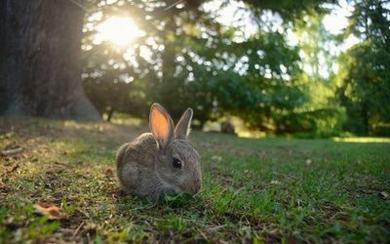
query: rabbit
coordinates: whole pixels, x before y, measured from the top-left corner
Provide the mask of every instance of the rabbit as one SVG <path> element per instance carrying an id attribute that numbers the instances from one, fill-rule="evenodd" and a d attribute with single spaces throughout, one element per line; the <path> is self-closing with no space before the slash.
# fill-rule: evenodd
<path id="1" fill-rule="evenodd" d="M 172 119 L 166 110 L 159 103 L 153 103 L 150 109 L 149 120 L 149 125 L 151 133 L 146 133 L 142 134 L 134 140 L 123 145 L 118 150 L 116 158 L 117 166 L 117 175 L 122 190 L 128 194 L 133 194 L 153 200 L 157 200 L 164 194 L 171 193 L 175 194 L 180 193 L 184 193 L 195 194 L 200 190 L 202 181 L 201 167 L 199 162 L 200 158 L 199 154 L 187 139 L 189 135 L 191 122 L 193 114 L 193 110 L 189 108 L 184 112 L 175 128 Z"/>

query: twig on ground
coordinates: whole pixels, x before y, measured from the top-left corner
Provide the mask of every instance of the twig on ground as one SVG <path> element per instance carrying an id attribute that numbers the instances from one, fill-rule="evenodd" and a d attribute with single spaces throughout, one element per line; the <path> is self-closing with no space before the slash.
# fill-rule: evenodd
<path id="1" fill-rule="evenodd" d="M 76 229 L 72 236 L 72 239 L 74 239 L 77 235 L 81 228 L 81 227 L 86 223 L 82 222 L 81 223 Z"/>
<path id="2" fill-rule="evenodd" d="M 206 240 L 207 243 L 208 241 L 208 239 L 206 235 L 199 229 L 197 229 L 202 237 Z"/>
<path id="3" fill-rule="evenodd" d="M 11 156 L 19 153 L 23 151 L 23 148 L 22 147 L 19 147 L 15 148 L 6 150 L 2 150 L 0 154 L 2 155 L 0 156 Z"/>

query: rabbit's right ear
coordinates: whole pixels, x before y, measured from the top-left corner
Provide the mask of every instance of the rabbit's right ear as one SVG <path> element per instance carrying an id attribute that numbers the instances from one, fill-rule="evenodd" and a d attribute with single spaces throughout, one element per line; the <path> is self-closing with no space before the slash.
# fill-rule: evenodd
<path id="1" fill-rule="evenodd" d="M 175 134 L 177 139 L 187 139 L 188 136 L 190 132 L 190 128 L 193 115 L 193 110 L 190 108 L 188 108 L 183 114 L 180 119 L 176 126 L 175 130 Z"/>
<path id="2" fill-rule="evenodd" d="M 157 103 L 155 103 L 151 106 L 149 118 L 149 123 L 150 129 L 154 138 L 157 142 L 159 147 L 159 149 L 165 149 L 168 144 L 172 141 L 174 136 L 173 127 L 173 122 L 170 116 L 167 112 L 162 106 Z"/>

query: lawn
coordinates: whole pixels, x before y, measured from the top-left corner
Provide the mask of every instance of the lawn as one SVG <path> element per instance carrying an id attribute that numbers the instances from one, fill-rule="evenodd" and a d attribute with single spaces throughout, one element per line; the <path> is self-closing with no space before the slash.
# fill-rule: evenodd
<path id="1" fill-rule="evenodd" d="M 33 241 L 57 242 L 61 241 L 88 242 L 148 241 L 253 242 L 390 242 L 390 141 L 367 140 L 347 141 L 340 140 L 256 139 L 245 139 L 214 133 L 192 132 L 191 139 L 202 157 L 203 184 L 201 192 L 193 197 L 184 196 L 168 197 L 156 204 L 133 196 L 125 196 L 119 191 L 115 176 L 115 152 L 120 145 L 146 130 L 146 126 L 135 122 L 124 125 L 116 125 L 105 123 L 80 123 L 69 121 L 51 121 L 40 119 L 10 119 L 0 118 L 0 150 L 13 154 L 0 156 L 0 243 Z M 62 212 L 57 221 L 38 213 L 33 205 L 37 203 L 58 206 Z"/>

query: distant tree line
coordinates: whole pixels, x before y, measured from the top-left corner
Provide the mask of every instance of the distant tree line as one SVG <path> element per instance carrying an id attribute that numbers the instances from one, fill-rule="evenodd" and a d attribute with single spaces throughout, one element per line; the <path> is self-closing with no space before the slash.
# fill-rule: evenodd
<path id="1" fill-rule="evenodd" d="M 322 24 L 322 19 L 336 1 L 286 1 L 245 1 L 244 11 L 248 11 L 257 27 L 257 33 L 247 37 L 240 28 L 222 26 L 211 13 L 204 10 L 202 1 L 185 1 L 175 7 L 175 1 L 132 1 L 108 3 L 94 10 L 102 16 L 95 24 L 114 14 L 129 14 L 147 34 L 134 46 L 135 52 L 132 61 L 124 59 L 122 50 L 114 50 L 109 44 L 91 45 L 90 50 L 84 50 L 84 84 L 88 94 L 97 106 L 100 112 L 112 115 L 113 111 L 124 112 L 146 117 L 147 105 L 154 101 L 162 102 L 177 117 L 184 108 L 191 105 L 195 110 L 200 127 L 207 121 L 230 115 L 241 117 L 249 127 L 276 133 L 308 132 L 323 135 L 339 134 L 342 130 L 363 135 L 372 134 L 389 135 L 389 63 L 389 9 L 385 2 L 377 0 L 351 1 L 354 10 L 346 30 L 341 35 L 333 35 L 327 32 Z M 327 45 L 331 42 L 337 46 L 351 34 L 355 34 L 361 41 L 340 55 L 331 54 Z M 287 29 L 302 37 L 296 46 L 288 44 Z M 327 77 L 321 76 L 322 57 L 330 68 L 337 62 L 339 70 L 329 69 Z M 91 42 L 94 30 L 84 32 L 84 44 Z M 277 25 L 264 16 L 274 16 L 283 23 Z M 131 76 L 132 81 L 128 83 L 121 81 L 123 74 Z M 309 65 L 312 71 L 309 75 L 303 68 L 303 64 Z M 152 53 L 148 60 L 142 54 L 146 50 Z M 221 7 L 232 1 L 220 1 Z M 96 6 L 98 1 L 92 1 L 90 6 Z"/>
<path id="2" fill-rule="evenodd" d="M 258 31 L 254 34 L 247 37 L 241 28 L 222 26 L 211 13 L 206 11 L 200 1 L 189 1 L 174 7 L 175 1 L 130 1 L 107 4 L 86 16 L 86 22 L 97 12 L 102 16 L 93 24 L 97 24 L 112 15 L 130 14 L 139 26 L 146 31 L 146 35 L 135 44 L 133 60 L 126 60 L 122 50 L 117 50 L 108 43 L 92 45 L 94 28 L 85 32 L 84 45 L 90 45 L 89 49 L 84 51 L 84 85 L 89 96 L 97 105 L 100 112 L 110 114 L 114 111 L 130 113 L 139 116 L 146 116 L 148 103 L 159 101 L 171 110 L 174 117 L 179 116 L 184 107 L 190 106 L 195 109 L 196 119 L 200 127 L 208 120 L 215 120 L 223 116 L 235 115 L 242 118 L 249 127 L 277 133 L 294 132 L 314 132 L 322 130 L 327 121 L 332 120 L 332 127 L 338 127 L 340 123 L 334 124 L 335 116 L 339 116 L 340 109 L 321 108 L 313 110 L 303 108 L 310 102 L 306 82 L 302 81 L 303 70 L 300 64 L 299 47 L 288 45 L 286 32 L 306 15 L 326 13 L 326 9 L 322 7 L 322 3 L 334 1 L 310 1 L 299 3 L 292 1 L 245 1 L 245 11 L 249 12 Z M 283 21 L 278 27 L 263 17 L 268 14 Z M 124 73 L 131 76 L 132 80 L 129 84 L 120 80 Z M 152 55 L 148 59 L 141 54 L 146 50 Z M 231 1 L 220 1 L 222 7 Z M 334 132 L 340 128 L 331 129 L 326 131 Z"/>

